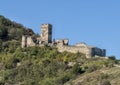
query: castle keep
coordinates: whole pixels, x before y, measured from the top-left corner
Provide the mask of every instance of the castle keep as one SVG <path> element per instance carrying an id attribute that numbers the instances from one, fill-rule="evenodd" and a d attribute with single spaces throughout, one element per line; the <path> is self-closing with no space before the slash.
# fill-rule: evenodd
<path id="1" fill-rule="evenodd" d="M 34 40 L 31 36 L 25 35 L 22 36 L 22 48 L 34 46 L 44 46 L 44 44 L 46 44 L 50 46 L 55 46 L 58 50 L 59 52 L 63 52 L 65 51 L 75 53 L 80 52 L 86 55 L 87 58 L 92 57 L 96 56 L 94 55 L 102 56 L 106 56 L 106 51 L 105 49 L 101 49 L 94 46 L 90 46 L 84 43 L 78 43 L 75 45 L 69 45 L 69 40 L 67 39 L 54 40 L 53 42 L 52 37 L 52 25 L 50 24 L 42 24 L 41 27 L 41 35 L 35 39 Z"/>

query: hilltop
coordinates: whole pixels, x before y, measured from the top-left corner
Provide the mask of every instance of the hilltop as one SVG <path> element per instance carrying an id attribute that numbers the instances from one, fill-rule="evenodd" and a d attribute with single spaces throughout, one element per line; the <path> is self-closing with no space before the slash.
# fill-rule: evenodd
<path id="1" fill-rule="evenodd" d="M 44 46 L 40 47 L 36 46 L 25 48 L 21 48 L 21 38 L 23 34 L 26 34 L 32 36 L 36 36 L 32 30 L 31 31 L 22 25 L 14 22 L 2 16 L 0 16 L 0 37 L 1 42 L 0 47 L 1 48 L 0 53 L 0 85 L 120 85 L 120 81 L 119 83 L 120 77 L 120 70 L 119 72 L 120 66 L 120 61 L 116 60 L 114 56 L 112 56 L 108 58 L 102 57 L 97 56 L 99 57 L 86 58 L 86 55 L 80 52 L 74 53 L 67 52 L 65 51 L 61 53 L 55 47 L 51 47 L 45 44 Z M 13 34 L 18 34 L 16 33 L 20 33 L 20 35 L 15 35 Z"/>
<path id="2" fill-rule="evenodd" d="M 17 50 L 13 53 L 11 53 L 7 52 L 7 54 L 3 52 L 1 53 L 0 54 L 0 84 L 3 85 L 65 85 L 63 84 L 68 85 L 118 85 L 120 84 L 119 80 L 120 78 L 119 74 L 120 74 L 119 68 L 120 70 L 119 63 L 120 63 L 118 60 L 101 58 L 102 57 L 94 58 L 86 58 L 84 54 L 79 53 L 73 54 L 75 53 L 64 52 L 62 53 L 58 52 L 56 48 L 52 48 L 48 46 L 43 46 L 45 47 L 37 47 L 21 48 L 17 48 Z M 111 84 L 106 84 L 106 83 L 110 83 Z"/>

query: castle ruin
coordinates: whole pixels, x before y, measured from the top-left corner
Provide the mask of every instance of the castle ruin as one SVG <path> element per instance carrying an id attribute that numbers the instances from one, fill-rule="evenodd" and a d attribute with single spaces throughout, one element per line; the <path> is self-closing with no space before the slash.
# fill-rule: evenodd
<path id="1" fill-rule="evenodd" d="M 65 51 L 73 53 L 75 53 L 79 52 L 85 54 L 87 58 L 93 57 L 97 55 L 98 56 L 106 56 L 106 51 L 105 49 L 101 49 L 97 47 L 93 46 L 90 46 L 84 43 L 78 43 L 75 45 L 69 45 L 69 41 L 68 39 L 52 40 L 52 25 L 50 24 L 42 24 L 41 27 L 41 32 L 40 36 L 35 39 L 34 40 L 31 36 L 25 35 L 22 36 L 22 48 L 34 46 L 44 46 L 46 44 L 50 46 L 55 46 L 58 50 L 59 52 L 63 52 Z"/>

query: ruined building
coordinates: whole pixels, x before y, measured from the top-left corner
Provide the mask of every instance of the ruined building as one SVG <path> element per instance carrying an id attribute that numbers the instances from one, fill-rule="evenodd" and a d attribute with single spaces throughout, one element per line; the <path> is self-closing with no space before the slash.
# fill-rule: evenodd
<path id="1" fill-rule="evenodd" d="M 41 35 L 35 39 L 30 36 L 26 35 L 23 35 L 22 38 L 22 48 L 34 46 L 44 46 L 44 44 L 46 44 L 50 46 L 55 46 L 57 48 L 59 52 L 63 52 L 65 51 L 75 53 L 80 52 L 86 55 L 87 58 L 96 56 L 94 55 L 102 56 L 106 56 L 106 51 L 105 49 L 101 49 L 93 46 L 90 46 L 84 43 L 76 43 L 78 44 L 71 46 L 73 45 L 69 45 L 69 40 L 67 39 L 56 40 L 52 40 L 52 25 L 50 24 L 42 24 L 41 27 Z"/>

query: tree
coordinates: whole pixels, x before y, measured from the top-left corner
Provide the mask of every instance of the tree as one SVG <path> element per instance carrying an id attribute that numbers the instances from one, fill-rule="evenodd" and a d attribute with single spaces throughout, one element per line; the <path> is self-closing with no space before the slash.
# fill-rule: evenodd
<path id="1" fill-rule="evenodd" d="M 77 63 L 72 67 L 72 71 L 70 71 L 74 74 L 83 73 L 82 69 L 81 69 L 79 64 Z"/>

